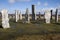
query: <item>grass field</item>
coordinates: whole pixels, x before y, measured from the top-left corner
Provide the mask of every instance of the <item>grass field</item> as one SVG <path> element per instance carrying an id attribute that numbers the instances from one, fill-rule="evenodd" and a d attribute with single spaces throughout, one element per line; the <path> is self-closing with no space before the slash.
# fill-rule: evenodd
<path id="1" fill-rule="evenodd" d="M 17 22 L 11 21 L 10 20 L 10 24 L 11 28 L 7 29 L 0 28 L 0 40 L 60 40 L 60 22 L 58 23 L 54 23 L 54 22 L 50 24 L 47 24 L 40 21 L 38 22 L 39 21 L 33 22 L 28 24 L 20 22 L 20 21 L 16 23 Z"/>

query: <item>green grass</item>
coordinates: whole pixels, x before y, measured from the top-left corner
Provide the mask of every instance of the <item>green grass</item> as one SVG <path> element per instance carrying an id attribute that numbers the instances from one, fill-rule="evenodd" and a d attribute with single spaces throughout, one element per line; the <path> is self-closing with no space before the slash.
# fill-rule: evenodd
<path id="1" fill-rule="evenodd" d="M 41 40 L 52 40 L 52 39 L 55 40 L 53 37 L 56 37 L 57 40 L 58 40 L 58 37 L 60 37 L 59 35 L 60 35 L 60 23 L 54 23 L 54 20 L 53 20 L 53 23 L 49 24 L 43 23 L 42 21 L 39 21 L 39 22 L 38 21 L 34 21 L 35 22 L 29 23 L 29 24 L 23 23 L 20 21 L 16 23 L 16 22 L 14 22 L 14 20 L 12 20 L 10 21 L 10 26 L 12 27 L 8 29 L 3 29 L 3 28 L 0 28 L 0 40 L 39 40 L 40 38 Z M 15 26 L 14 28 L 13 26 Z M 35 38 L 37 38 L 35 39 Z M 1 24 L 1 23 L 0 23 Z M 57 36 L 57 37 L 56 36 Z"/>

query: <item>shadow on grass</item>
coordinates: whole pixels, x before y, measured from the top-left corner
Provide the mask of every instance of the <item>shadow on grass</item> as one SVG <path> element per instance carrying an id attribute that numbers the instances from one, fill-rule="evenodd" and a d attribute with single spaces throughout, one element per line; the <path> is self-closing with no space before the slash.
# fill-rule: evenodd
<path id="1" fill-rule="evenodd" d="M 52 24 L 60 25 L 60 23 L 54 23 Z"/>
<path id="2" fill-rule="evenodd" d="M 1 28 L 3 28 L 1 24 L 0 27 Z"/>

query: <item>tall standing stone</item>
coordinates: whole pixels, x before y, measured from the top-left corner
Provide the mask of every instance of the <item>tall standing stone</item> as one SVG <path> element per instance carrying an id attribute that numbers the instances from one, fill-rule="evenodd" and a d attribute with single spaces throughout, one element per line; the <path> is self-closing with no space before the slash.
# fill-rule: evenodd
<path id="1" fill-rule="evenodd" d="M 26 23 L 30 23 L 29 12 L 28 8 L 27 7 L 25 16 L 26 22 Z"/>
<path id="2" fill-rule="evenodd" d="M 58 20 L 58 9 L 56 9 L 55 17 L 55 21 L 57 24 Z"/>
<path id="3" fill-rule="evenodd" d="M 35 21 L 36 20 L 35 9 L 35 5 L 32 5 L 32 20 Z"/>
<path id="4" fill-rule="evenodd" d="M 52 16 L 53 10 L 49 11 L 51 12 L 51 21 L 52 19 L 52 18 L 53 14 Z"/>
<path id="5" fill-rule="evenodd" d="M 10 28 L 9 21 L 8 14 L 8 10 L 4 9 L 1 11 L 2 15 L 2 27 L 5 28 Z"/>
<path id="6" fill-rule="evenodd" d="M 19 13 L 19 19 L 22 20 L 22 15 L 20 10 Z"/>
<path id="7" fill-rule="evenodd" d="M 19 11 L 17 10 L 15 10 L 16 22 L 19 20 Z"/>
<path id="8" fill-rule="evenodd" d="M 41 17 L 41 13 L 39 11 L 39 20 Z"/>
<path id="9" fill-rule="evenodd" d="M 50 21 L 51 15 L 50 10 L 46 10 L 45 13 L 45 21 L 46 23 L 50 23 Z"/>

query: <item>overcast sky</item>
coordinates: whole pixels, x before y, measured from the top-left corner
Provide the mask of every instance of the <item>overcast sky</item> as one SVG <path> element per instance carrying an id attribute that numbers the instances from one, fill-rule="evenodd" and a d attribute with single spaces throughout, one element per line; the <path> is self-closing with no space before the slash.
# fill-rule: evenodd
<path id="1" fill-rule="evenodd" d="M 0 10 L 4 8 L 5 8 L 10 11 L 10 12 L 15 10 L 15 9 L 19 10 L 24 11 L 27 9 L 25 8 L 29 8 L 30 12 L 31 10 L 31 5 L 34 4 L 35 6 L 36 11 L 39 11 L 45 9 L 54 9 L 58 7 L 60 7 L 60 0 L 0 0 Z"/>

